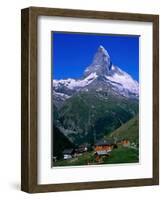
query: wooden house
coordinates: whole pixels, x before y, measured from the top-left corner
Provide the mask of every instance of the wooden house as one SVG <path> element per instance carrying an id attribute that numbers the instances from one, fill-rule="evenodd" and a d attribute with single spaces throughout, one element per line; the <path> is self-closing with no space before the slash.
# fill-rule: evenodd
<path id="1" fill-rule="evenodd" d="M 107 155 L 111 152 L 114 147 L 114 141 L 110 139 L 111 140 L 103 139 L 95 143 L 94 147 L 95 155 L 96 155 L 100 156 Z"/>
<path id="2" fill-rule="evenodd" d="M 63 159 L 66 160 L 71 159 L 72 158 L 74 153 L 74 149 L 72 148 L 70 149 L 65 149 L 63 152 Z"/>
<path id="3" fill-rule="evenodd" d="M 120 145 L 124 147 L 129 147 L 130 145 L 130 140 L 127 138 L 122 137 L 118 137 L 118 140 L 116 137 L 115 144 L 117 144 L 117 146 Z"/>
<path id="4" fill-rule="evenodd" d="M 129 147 L 130 146 L 130 142 L 129 139 L 125 138 L 121 141 L 121 142 L 124 148 L 125 147 Z"/>

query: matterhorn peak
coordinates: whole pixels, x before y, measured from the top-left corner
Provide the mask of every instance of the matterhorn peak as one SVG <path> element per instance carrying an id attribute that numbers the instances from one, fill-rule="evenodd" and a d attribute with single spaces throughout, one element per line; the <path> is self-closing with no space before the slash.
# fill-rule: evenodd
<path id="1" fill-rule="evenodd" d="M 98 52 L 99 52 L 105 56 L 110 58 L 110 57 L 106 49 L 101 45 L 98 47 Z"/>
<path id="2" fill-rule="evenodd" d="M 110 62 L 110 57 L 106 49 L 105 49 L 101 44 L 98 48 L 97 52 L 95 53 L 94 58 L 92 64 L 101 65 L 108 65 Z"/>
<path id="3" fill-rule="evenodd" d="M 102 76 L 109 75 L 109 70 L 111 70 L 112 63 L 111 62 L 110 57 L 106 49 L 101 45 L 100 45 L 97 50 L 94 56 L 92 63 L 89 67 L 87 67 L 84 73 L 84 76 L 87 76 L 91 74 L 92 73 L 96 73 L 98 75 Z"/>

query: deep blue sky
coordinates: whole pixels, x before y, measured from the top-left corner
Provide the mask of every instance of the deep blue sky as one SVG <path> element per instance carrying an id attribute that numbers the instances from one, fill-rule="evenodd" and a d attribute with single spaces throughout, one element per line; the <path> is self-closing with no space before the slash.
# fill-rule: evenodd
<path id="1" fill-rule="evenodd" d="M 130 74 L 134 79 L 139 80 L 139 36 L 132 36 L 110 35 L 86 34 L 53 32 L 52 37 L 52 57 L 53 79 L 77 78 L 80 78 L 83 74 L 85 68 L 91 64 L 93 58 L 95 53 L 100 45 L 104 46 L 104 47 L 108 52 L 110 56 L 111 60 L 113 64 L 119 66 L 123 70 Z"/>

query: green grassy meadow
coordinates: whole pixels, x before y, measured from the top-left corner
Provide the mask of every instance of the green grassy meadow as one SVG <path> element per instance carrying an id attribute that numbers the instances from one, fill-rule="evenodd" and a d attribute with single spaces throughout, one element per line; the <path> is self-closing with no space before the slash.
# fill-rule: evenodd
<path id="1" fill-rule="evenodd" d="M 53 163 L 55 167 L 56 166 L 72 166 L 89 165 L 106 164 L 111 164 L 128 163 L 135 163 L 139 162 L 139 153 L 137 149 L 131 149 L 133 148 L 119 146 L 117 149 L 113 149 L 110 155 L 101 157 L 100 162 L 97 162 L 95 158 L 94 153 L 93 151 L 84 153 L 81 156 L 66 160 L 59 160 Z"/>

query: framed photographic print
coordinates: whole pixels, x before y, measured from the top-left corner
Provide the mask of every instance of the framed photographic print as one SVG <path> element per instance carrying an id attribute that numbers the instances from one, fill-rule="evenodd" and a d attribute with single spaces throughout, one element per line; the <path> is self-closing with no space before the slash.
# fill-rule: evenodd
<path id="1" fill-rule="evenodd" d="M 21 14 L 22 24 L 22 55 L 22 83 L 21 92 L 22 96 L 21 157 L 22 161 L 21 170 L 21 187 L 23 191 L 31 193 L 89 189 L 97 189 L 119 187 L 159 185 L 159 179 L 159 19 L 158 15 L 76 10 L 49 8 L 31 7 L 22 10 Z"/>

